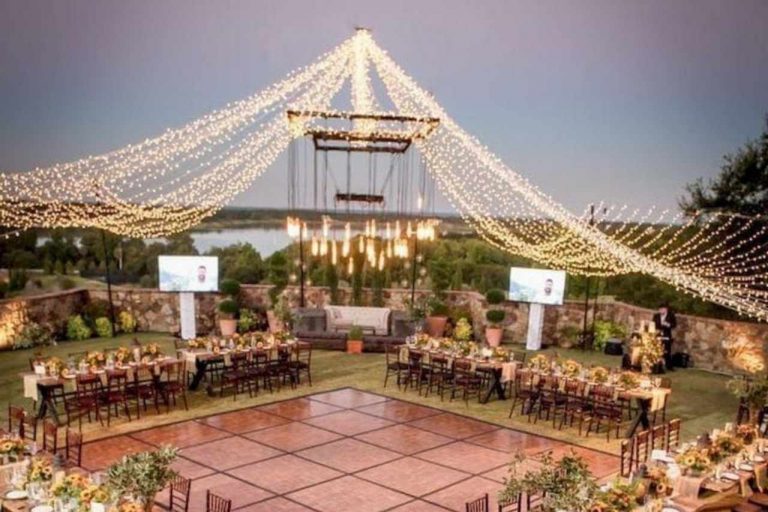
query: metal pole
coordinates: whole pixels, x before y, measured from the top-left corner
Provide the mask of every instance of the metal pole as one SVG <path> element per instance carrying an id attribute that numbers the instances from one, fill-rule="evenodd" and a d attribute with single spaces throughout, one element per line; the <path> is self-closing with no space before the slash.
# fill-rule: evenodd
<path id="1" fill-rule="evenodd" d="M 587 267 L 586 283 L 584 307 L 583 329 L 582 332 L 583 339 L 582 348 L 585 349 L 587 348 L 588 335 L 587 328 L 589 312 L 590 284 L 590 273 L 589 275 L 590 268 Z M 590 228 L 594 223 L 594 203 L 590 207 L 590 218 L 589 222 Z"/>
<path id="2" fill-rule="evenodd" d="M 303 238 L 303 224 L 300 223 L 299 228 L 299 250 L 300 272 L 300 307 L 305 308 L 305 280 L 304 261 Z"/>
<path id="3" fill-rule="evenodd" d="M 414 244 L 412 260 L 412 275 L 411 298 L 411 307 L 415 307 L 415 298 L 416 276 L 417 275 L 416 268 L 416 264 L 418 248 L 418 237 L 414 234 Z"/>
<path id="4" fill-rule="evenodd" d="M 105 263 L 105 275 L 107 287 L 108 300 L 109 304 L 110 318 L 112 326 L 112 337 L 115 337 L 116 324 L 116 320 L 112 295 L 111 278 L 109 258 L 105 231 L 102 228 L 101 235 L 104 253 Z"/>

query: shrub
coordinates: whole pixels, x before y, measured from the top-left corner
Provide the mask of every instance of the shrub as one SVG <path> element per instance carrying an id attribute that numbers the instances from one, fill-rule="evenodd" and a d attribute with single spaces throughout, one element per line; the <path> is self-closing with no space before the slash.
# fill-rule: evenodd
<path id="1" fill-rule="evenodd" d="M 126 311 L 121 311 L 118 317 L 118 321 L 119 325 L 121 331 L 125 333 L 134 333 L 137 329 L 137 320 L 130 312 Z"/>
<path id="2" fill-rule="evenodd" d="M 486 312 L 486 318 L 490 324 L 496 326 L 501 323 L 502 323 L 506 315 L 505 311 L 500 309 L 493 309 Z"/>
<path id="3" fill-rule="evenodd" d="M 13 268 L 9 270 L 9 274 L 8 291 L 15 291 L 22 290 L 25 288 L 29 278 L 28 277 L 26 270 L 20 269 L 13 269 Z"/>
<path id="4" fill-rule="evenodd" d="M 238 312 L 239 308 L 237 302 L 232 299 L 223 299 L 218 305 L 218 309 L 221 314 L 227 317 L 234 317 Z"/>
<path id="5" fill-rule="evenodd" d="M 239 295 L 241 286 L 239 282 L 233 279 L 225 279 L 221 281 L 220 290 L 222 294 L 227 295 L 231 297 L 235 297 Z"/>
<path id="6" fill-rule="evenodd" d="M 251 310 L 243 308 L 239 312 L 239 316 L 237 328 L 238 332 L 243 333 L 247 333 L 252 329 L 256 322 L 255 316 Z"/>
<path id="7" fill-rule="evenodd" d="M 358 326 L 353 326 L 349 332 L 348 337 L 349 340 L 356 341 L 361 341 L 363 337 L 363 333 L 362 329 Z"/>
<path id="8" fill-rule="evenodd" d="M 95 323 L 96 319 L 109 316 L 110 306 L 108 301 L 101 299 L 92 299 L 82 308 L 82 317 L 92 329 L 95 328 Z"/>
<path id="9" fill-rule="evenodd" d="M 95 320 L 94 325 L 94 330 L 98 337 L 113 337 L 113 327 L 111 321 L 106 317 L 100 317 Z"/>
<path id="10" fill-rule="evenodd" d="M 66 332 L 67 339 L 76 341 L 83 340 L 90 338 L 92 334 L 92 330 L 86 323 L 81 315 L 73 315 L 68 318 Z"/>
<path id="11" fill-rule="evenodd" d="M 12 340 L 13 349 L 22 349 L 43 346 L 47 346 L 53 344 L 53 340 L 51 332 L 46 328 L 35 322 L 28 322 L 22 329 Z"/>
<path id="12" fill-rule="evenodd" d="M 76 284 L 74 280 L 68 277 L 59 277 L 58 281 L 58 285 L 61 290 L 68 290 L 72 289 L 76 287 Z"/>
<path id="13" fill-rule="evenodd" d="M 505 292 L 499 289 L 490 289 L 486 294 L 486 299 L 489 305 L 497 305 L 503 303 L 507 297 Z"/>
<path id="14" fill-rule="evenodd" d="M 622 338 L 626 336 L 626 330 L 624 326 L 610 321 L 596 320 L 594 323 L 594 338 L 593 349 L 599 352 L 603 352 L 607 341 L 612 338 Z"/>
<path id="15" fill-rule="evenodd" d="M 428 302 L 427 307 L 428 316 L 436 317 L 439 316 L 448 316 L 449 312 L 449 308 L 443 301 L 436 297 L 432 297 Z"/>

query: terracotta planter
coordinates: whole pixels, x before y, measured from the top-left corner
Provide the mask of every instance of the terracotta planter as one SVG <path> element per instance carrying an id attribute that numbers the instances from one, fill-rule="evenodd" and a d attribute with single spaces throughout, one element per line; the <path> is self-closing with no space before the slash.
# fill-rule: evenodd
<path id="1" fill-rule="evenodd" d="M 220 319 L 219 324 L 222 337 L 223 336 L 231 336 L 236 333 L 237 327 L 237 320 L 233 319 Z"/>
<path id="2" fill-rule="evenodd" d="M 486 327 L 485 332 L 486 341 L 490 347 L 498 347 L 501 343 L 503 335 L 503 329 L 499 327 Z"/>
<path id="3" fill-rule="evenodd" d="M 347 340 L 346 345 L 346 350 L 348 354 L 361 354 L 363 351 L 363 340 Z"/>
<path id="4" fill-rule="evenodd" d="M 428 334 L 433 337 L 442 337 L 444 334 L 447 322 L 447 316 L 431 316 L 426 318 L 425 328 Z"/>

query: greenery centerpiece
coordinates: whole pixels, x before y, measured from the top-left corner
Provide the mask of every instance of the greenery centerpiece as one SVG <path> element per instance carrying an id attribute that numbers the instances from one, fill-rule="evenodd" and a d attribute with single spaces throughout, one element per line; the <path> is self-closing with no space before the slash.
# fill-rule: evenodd
<path id="1" fill-rule="evenodd" d="M 486 301 L 491 308 L 486 312 L 486 319 L 488 322 L 485 332 L 487 344 L 492 347 L 499 346 L 503 337 L 502 323 L 506 316 L 506 312 L 497 306 L 503 303 L 506 299 L 506 293 L 498 289 L 491 289 L 486 294 Z"/>
<path id="2" fill-rule="evenodd" d="M 749 422 L 753 425 L 757 425 L 759 420 L 760 413 L 765 404 L 768 397 L 768 380 L 764 373 L 751 380 L 743 376 L 735 376 L 726 383 L 726 387 L 729 391 L 740 399 L 743 405 L 747 407 L 749 411 Z"/>
<path id="3" fill-rule="evenodd" d="M 124 456 L 121 461 L 110 466 L 107 471 L 107 479 L 109 487 L 119 496 L 132 496 L 140 501 L 148 512 L 152 510 L 156 494 L 166 487 L 177 474 L 170 466 L 177 457 L 178 449 L 166 446 L 156 451 L 145 452 Z"/>

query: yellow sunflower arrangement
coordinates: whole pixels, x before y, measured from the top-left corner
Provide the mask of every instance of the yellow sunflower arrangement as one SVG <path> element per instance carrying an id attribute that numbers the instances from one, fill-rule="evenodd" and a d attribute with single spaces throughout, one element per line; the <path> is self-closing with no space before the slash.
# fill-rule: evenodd
<path id="1" fill-rule="evenodd" d="M 0 455 L 9 457 L 10 459 L 14 459 L 18 460 L 23 454 L 25 450 L 25 446 L 24 442 L 20 439 L 3 439 L 0 443 Z"/>
<path id="2" fill-rule="evenodd" d="M 77 473 L 73 473 L 66 476 L 59 482 L 53 485 L 51 489 L 52 496 L 64 500 L 74 499 L 80 501 L 82 491 L 90 485 L 90 480 L 84 475 Z"/>
<path id="3" fill-rule="evenodd" d="M 132 351 L 127 347 L 119 347 L 114 354 L 114 359 L 116 364 L 121 365 L 125 364 L 131 361 L 132 357 Z"/>
<path id="4" fill-rule="evenodd" d="M 610 488 L 598 492 L 593 502 L 589 508 L 589 512 L 631 512 L 637 504 L 637 486 L 633 484 L 625 484 L 618 482 L 614 482 Z"/>
<path id="5" fill-rule="evenodd" d="M 52 480 L 53 474 L 53 467 L 51 461 L 46 458 L 36 457 L 31 460 L 28 470 L 27 478 L 28 482 L 47 482 Z"/>
<path id="6" fill-rule="evenodd" d="M 492 357 L 497 360 L 502 361 L 508 361 L 510 357 L 510 352 L 506 349 L 502 347 L 494 347 Z"/>
<path id="7" fill-rule="evenodd" d="M 451 338 L 440 338 L 438 345 L 439 349 L 443 350 L 448 351 L 452 350 L 456 344 Z"/>
<path id="8" fill-rule="evenodd" d="M 582 370 L 582 365 L 576 361 L 572 359 L 568 359 L 562 364 L 561 368 L 564 375 L 571 378 L 578 376 Z"/>
<path id="9" fill-rule="evenodd" d="M 609 377 L 609 371 L 605 368 L 600 366 L 596 366 L 591 368 L 589 373 L 590 381 L 600 384 L 603 384 L 607 382 Z"/>
<path id="10" fill-rule="evenodd" d="M 720 433 L 713 441 L 709 449 L 709 457 L 715 462 L 721 461 L 739 453 L 743 448 L 743 442 L 737 437 L 727 433 Z"/>
<path id="11" fill-rule="evenodd" d="M 537 354 L 528 360 L 527 366 L 531 369 L 541 371 L 546 371 L 550 369 L 550 360 L 546 355 L 542 354 Z"/>
<path id="12" fill-rule="evenodd" d="M 640 382 L 639 376 L 633 372 L 626 371 L 621 373 L 619 380 L 619 384 L 626 389 L 634 389 L 638 387 Z"/>
<path id="13" fill-rule="evenodd" d="M 157 343 L 151 343 L 144 346 L 142 352 L 142 360 L 152 361 L 163 355 Z"/>
<path id="14" fill-rule="evenodd" d="M 672 486 L 665 467 L 660 465 L 654 465 L 647 468 L 644 475 L 647 482 L 647 491 L 650 497 L 656 499 L 665 497 L 671 494 L 672 490 Z"/>
<path id="15" fill-rule="evenodd" d="M 205 348 L 206 342 L 205 338 L 192 338 L 194 339 L 189 339 L 187 342 L 187 347 L 191 349 Z"/>
<path id="16" fill-rule="evenodd" d="M 698 475 L 709 469 L 712 464 L 712 462 L 706 450 L 695 447 L 690 447 L 676 457 L 676 461 L 678 465 L 693 475 Z"/>
<path id="17" fill-rule="evenodd" d="M 423 348 L 427 346 L 427 345 L 431 343 L 431 339 L 429 335 L 425 333 L 419 333 L 414 336 L 414 344 L 419 348 Z"/>
<path id="18" fill-rule="evenodd" d="M 50 357 L 45 363 L 46 370 L 47 374 L 51 376 L 56 377 L 60 376 L 65 368 L 63 361 L 57 357 Z"/>
<path id="19" fill-rule="evenodd" d="M 126 501 L 122 503 L 117 508 L 113 509 L 116 512 L 144 512 L 144 507 L 140 504 L 133 501 Z"/>
<path id="20" fill-rule="evenodd" d="M 103 367 L 106 361 L 106 357 L 104 353 L 100 351 L 91 351 L 93 352 L 88 352 L 85 358 L 85 362 L 91 371 L 96 371 Z"/>
<path id="21" fill-rule="evenodd" d="M 86 483 L 86 485 L 81 488 L 78 499 L 82 507 L 84 504 L 85 506 L 90 505 L 91 502 L 100 503 L 106 503 L 109 499 L 109 494 L 104 486 L 101 486 L 90 483 Z"/>

